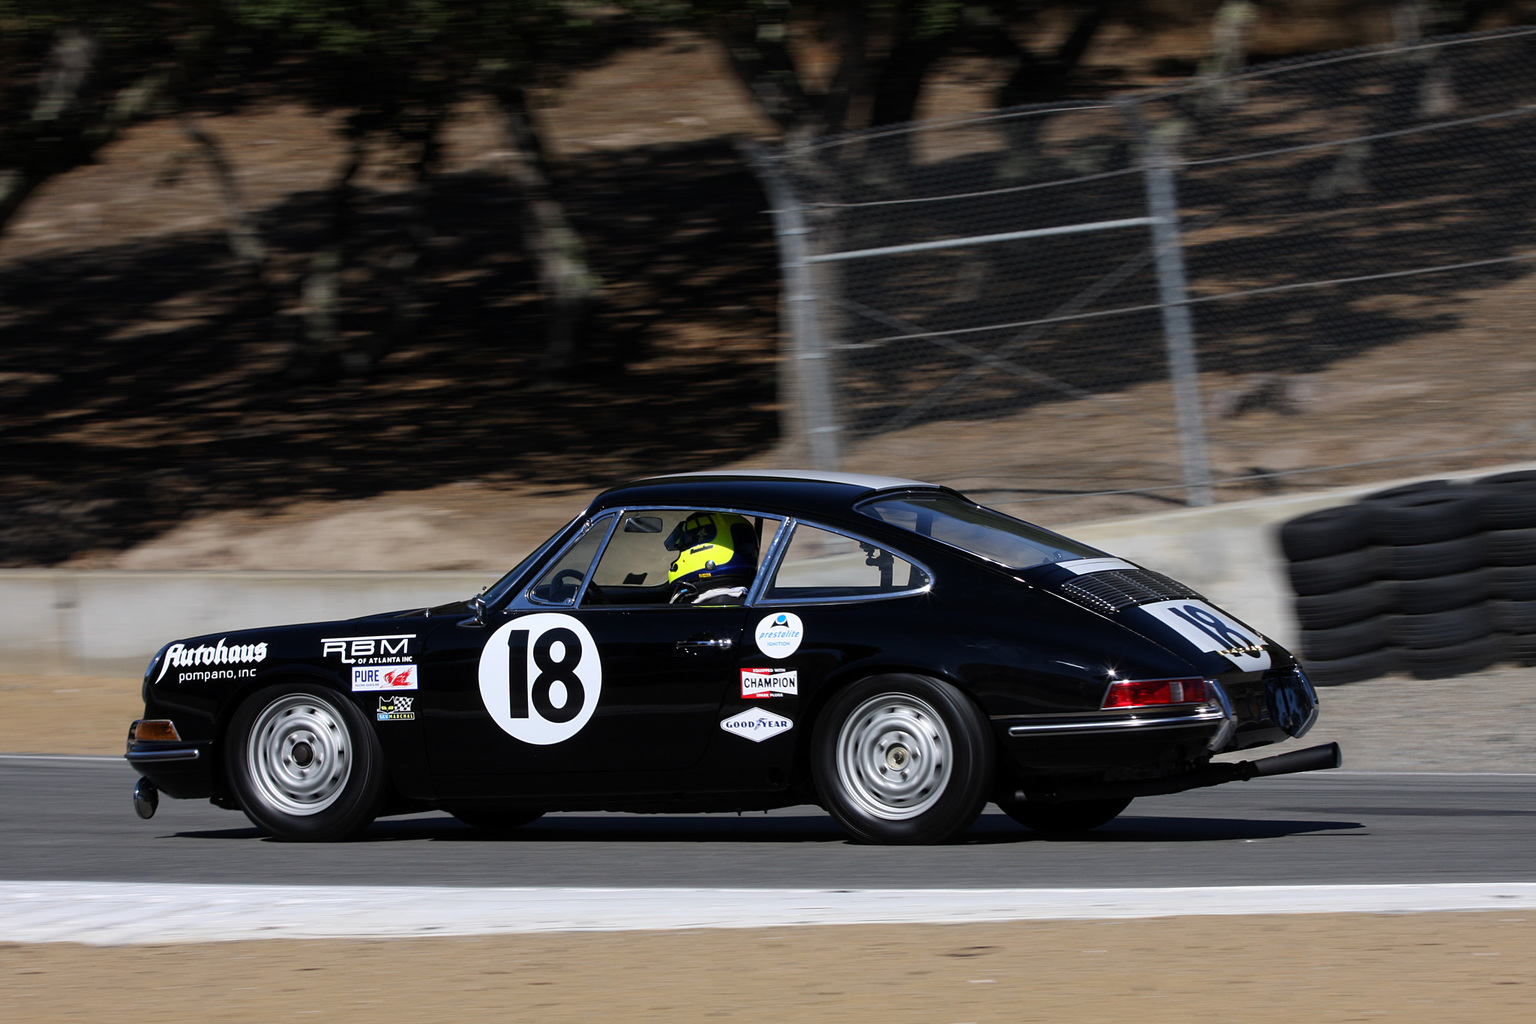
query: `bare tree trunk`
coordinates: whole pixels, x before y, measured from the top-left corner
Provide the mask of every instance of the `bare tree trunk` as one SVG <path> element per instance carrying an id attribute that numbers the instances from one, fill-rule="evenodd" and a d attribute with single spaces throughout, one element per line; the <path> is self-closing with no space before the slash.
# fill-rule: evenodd
<path id="1" fill-rule="evenodd" d="M 183 114 L 178 117 L 179 127 L 183 134 L 198 147 L 217 183 L 224 212 L 226 237 L 231 252 L 247 271 L 260 290 L 263 302 L 269 308 L 274 305 L 274 296 L 267 272 L 268 252 L 255 219 L 245 201 L 232 167 L 219 141 L 211 135 L 191 115 Z"/>
<path id="2" fill-rule="evenodd" d="M 47 64 L 40 76 L 38 98 L 29 119 L 32 130 L 24 133 L 29 136 L 45 124 L 56 123 L 76 107 L 94 68 L 98 50 L 96 41 L 80 29 L 71 28 L 61 32 L 50 52 Z M 21 147 L 21 166 L 0 171 L 0 231 L 35 189 L 49 174 L 29 165 L 36 163 L 33 146 Z"/>
<path id="3" fill-rule="evenodd" d="M 580 361 L 580 330 L 602 285 L 589 268 L 584 243 L 568 221 L 562 206 L 556 199 L 542 157 L 542 150 L 523 92 L 509 89 L 499 97 L 503 107 L 508 146 L 504 156 L 506 174 L 523 198 L 522 228 L 526 246 L 535 262 L 547 315 L 547 334 L 542 369 L 549 373 L 574 368 Z"/>
<path id="4" fill-rule="evenodd" d="M 8 166 L 0 167 L 0 233 L 34 190 L 51 177 L 88 162 L 97 150 L 113 140 L 122 128 L 150 114 L 170 86 L 171 76 L 164 72 L 151 73 L 118 91 L 103 114 L 86 117 L 72 116 L 82 104 L 95 69 L 100 49 L 94 37 L 76 27 L 61 31 L 39 80 L 39 98 L 29 118 L 4 130 L 7 137 L 0 140 L 0 159 Z"/>
<path id="5" fill-rule="evenodd" d="M 355 136 L 351 141 L 347 162 L 330 192 L 330 215 L 325 239 L 311 257 L 309 270 L 301 287 L 301 318 L 304 326 L 303 341 L 294 358 L 292 372 L 301 378 L 311 380 L 334 375 L 342 369 L 343 356 L 339 326 L 340 273 L 344 262 L 344 253 L 352 231 L 353 180 L 365 160 L 366 140 Z"/>

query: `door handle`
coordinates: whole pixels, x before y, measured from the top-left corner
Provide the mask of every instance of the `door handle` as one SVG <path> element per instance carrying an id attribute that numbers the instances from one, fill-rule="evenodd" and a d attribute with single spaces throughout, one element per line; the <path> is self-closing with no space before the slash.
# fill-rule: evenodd
<path id="1" fill-rule="evenodd" d="M 676 644 L 677 648 L 684 651 L 709 650 L 725 650 L 733 647 L 733 640 L 725 638 L 709 638 L 680 641 Z"/>

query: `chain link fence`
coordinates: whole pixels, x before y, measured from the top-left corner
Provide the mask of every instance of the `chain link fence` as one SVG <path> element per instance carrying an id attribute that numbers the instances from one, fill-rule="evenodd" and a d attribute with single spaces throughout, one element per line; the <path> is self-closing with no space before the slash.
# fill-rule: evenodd
<path id="1" fill-rule="evenodd" d="M 1527 285 L 1536 223 L 1536 29 L 1520 29 L 1310 58 L 1159 91 L 813 140 L 759 160 L 779 232 L 793 358 L 785 361 L 796 432 L 815 464 L 833 468 L 883 438 L 937 447 L 970 438 L 949 479 L 1018 504 L 1082 495 L 1136 495 L 1116 511 L 1149 510 L 1148 502 L 1203 504 L 1298 487 L 1328 486 L 1536 456 L 1528 398 L 1536 373 L 1528 332 L 1536 317 L 1536 288 Z"/>

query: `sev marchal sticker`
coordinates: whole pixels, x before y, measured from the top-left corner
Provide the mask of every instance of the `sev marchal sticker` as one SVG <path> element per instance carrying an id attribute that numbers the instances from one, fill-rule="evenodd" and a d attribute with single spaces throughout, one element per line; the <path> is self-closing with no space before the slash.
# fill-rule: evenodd
<path id="1" fill-rule="evenodd" d="M 386 696 L 380 696 L 376 716 L 378 721 L 406 721 L 415 719 L 413 708 L 414 698 L 396 694 Z"/>
<path id="2" fill-rule="evenodd" d="M 720 721 L 721 728 L 728 732 L 754 742 L 762 742 L 771 737 L 789 731 L 793 726 L 792 720 L 755 707 Z"/>
<path id="3" fill-rule="evenodd" d="M 741 697 L 748 699 L 769 698 L 781 696 L 798 696 L 798 672 L 794 669 L 754 668 L 742 668 L 741 673 Z"/>
<path id="4" fill-rule="evenodd" d="M 773 658 L 784 658 L 793 654 L 800 646 L 803 636 L 803 626 L 800 617 L 793 613 L 774 613 L 764 617 L 757 625 L 755 632 L 756 644 L 761 652 Z"/>
<path id="5" fill-rule="evenodd" d="M 602 667 L 596 643 L 587 628 L 575 617 L 559 613 L 534 613 L 506 622 L 491 635 L 482 651 L 478 670 L 479 688 L 485 708 L 497 725 L 512 737 L 534 745 L 558 744 L 574 737 L 591 718 L 601 693 Z"/>
<path id="6" fill-rule="evenodd" d="M 1199 650 L 1220 654 L 1244 671 L 1262 671 L 1271 667 L 1271 659 L 1267 649 L 1268 643 L 1263 636 L 1230 616 L 1199 600 L 1174 600 L 1140 606 L 1140 610 L 1148 613 L 1177 632 Z"/>

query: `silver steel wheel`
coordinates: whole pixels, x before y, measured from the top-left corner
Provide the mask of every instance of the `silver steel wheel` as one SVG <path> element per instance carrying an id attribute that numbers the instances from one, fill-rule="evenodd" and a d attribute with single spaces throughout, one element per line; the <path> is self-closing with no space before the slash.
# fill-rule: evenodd
<path id="1" fill-rule="evenodd" d="M 846 718 L 838 735 L 836 747 L 836 770 L 844 792 L 867 813 L 882 820 L 896 821 L 914 818 L 934 806 L 945 794 L 952 772 L 953 749 L 949 729 L 933 707 L 919 698 L 905 693 L 888 693 L 864 701 Z"/>
<path id="2" fill-rule="evenodd" d="M 251 728 L 246 753 L 248 775 L 261 800 L 272 810 L 296 816 L 314 815 L 335 803 L 350 779 L 353 764 L 347 727 L 330 704 L 307 694 L 290 694 L 273 701 L 260 712 Z"/>

